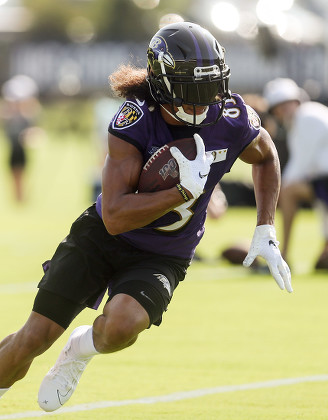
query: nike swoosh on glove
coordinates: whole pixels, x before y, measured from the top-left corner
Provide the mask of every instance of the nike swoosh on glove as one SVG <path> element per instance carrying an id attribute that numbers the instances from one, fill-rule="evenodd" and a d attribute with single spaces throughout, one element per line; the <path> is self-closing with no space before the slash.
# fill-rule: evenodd
<path id="1" fill-rule="evenodd" d="M 291 293 L 293 289 L 291 285 L 291 273 L 288 264 L 283 259 L 278 247 L 279 243 L 276 238 L 276 234 L 275 227 L 271 225 L 261 225 L 256 227 L 248 254 L 244 260 L 243 264 L 245 267 L 249 267 L 257 256 L 263 257 L 267 263 L 271 273 L 279 287 L 284 291 L 285 287 L 287 291 Z"/>
<path id="2" fill-rule="evenodd" d="M 180 184 L 192 194 L 193 198 L 197 199 L 203 192 L 210 169 L 211 164 L 213 161 L 213 155 L 209 152 L 205 152 L 205 147 L 202 138 L 198 134 L 194 134 L 197 152 L 196 158 L 193 160 L 188 160 L 177 147 L 171 147 L 170 152 L 177 162 L 179 167 L 180 179 Z"/>

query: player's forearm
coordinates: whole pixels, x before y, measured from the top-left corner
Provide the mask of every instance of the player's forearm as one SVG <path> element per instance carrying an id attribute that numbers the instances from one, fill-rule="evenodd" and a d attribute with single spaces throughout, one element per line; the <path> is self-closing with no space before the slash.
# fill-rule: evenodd
<path id="1" fill-rule="evenodd" d="M 113 202 L 106 200 L 106 194 L 103 194 L 102 207 L 102 215 L 105 226 L 107 230 L 110 234 L 115 235 L 145 226 L 162 216 L 176 207 L 184 203 L 183 199 L 177 188 L 175 187 L 168 190 L 150 193 L 128 194 L 123 194 Z"/>
<path id="2" fill-rule="evenodd" d="M 280 187 L 280 173 L 279 162 L 276 157 L 271 157 L 273 158 L 262 163 L 253 165 L 253 178 L 257 209 L 257 225 L 269 224 L 274 226 L 275 215 L 277 204 Z"/>

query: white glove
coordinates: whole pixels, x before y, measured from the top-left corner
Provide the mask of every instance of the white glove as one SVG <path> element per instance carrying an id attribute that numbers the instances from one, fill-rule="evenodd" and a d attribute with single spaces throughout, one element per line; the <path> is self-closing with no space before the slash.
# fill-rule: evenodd
<path id="1" fill-rule="evenodd" d="M 202 138 L 198 134 L 194 134 L 197 152 L 196 158 L 193 160 L 188 160 L 177 147 L 171 147 L 170 151 L 172 155 L 176 160 L 179 166 L 180 179 L 180 183 L 184 189 L 188 190 L 196 200 L 202 194 L 204 189 L 210 169 L 211 164 L 213 161 L 213 155 L 209 152 L 205 152 L 205 147 Z"/>
<path id="2" fill-rule="evenodd" d="M 291 284 L 291 275 L 289 267 L 282 257 L 278 247 L 279 243 L 276 239 L 276 234 L 275 227 L 271 225 L 261 225 L 256 227 L 248 255 L 245 258 L 243 264 L 245 267 L 249 267 L 257 256 L 263 257 L 267 263 L 271 273 L 278 285 L 282 290 L 286 288 L 290 294 L 293 290 Z"/>

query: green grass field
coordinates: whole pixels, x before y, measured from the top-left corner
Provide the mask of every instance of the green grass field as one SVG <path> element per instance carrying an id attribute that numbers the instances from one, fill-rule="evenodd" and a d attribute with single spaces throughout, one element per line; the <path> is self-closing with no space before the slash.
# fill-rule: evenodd
<path id="1" fill-rule="evenodd" d="M 280 291 L 271 276 L 255 274 L 241 267 L 233 267 L 216 258 L 221 249 L 232 243 L 252 237 L 256 217 L 254 209 L 239 209 L 231 208 L 220 221 L 208 221 L 206 235 L 198 250 L 207 261 L 193 264 L 185 281 L 178 288 L 161 327 L 153 327 L 142 334 L 135 345 L 119 353 L 94 358 L 81 380 L 76 392 L 64 409 L 54 414 L 52 418 L 70 420 L 80 419 L 153 420 L 294 420 L 298 419 L 321 420 L 328 419 L 328 376 L 328 367 L 327 305 L 328 287 L 327 274 L 315 274 L 311 268 L 320 249 L 319 226 L 315 213 L 305 210 L 299 214 L 295 228 L 291 258 L 294 294 Z M 59 140 L 49 139 L 30 152 L 30 165 L 27 182 L 28 201 L 22 206 L 13 201 L 9 178 L 6 168 L 6 150 L 4 142 L 0 142 L 0 177 L 2 186 L 0 192 L 0 250 L 1 254 L 0 277 L 0 336 L 3 337 L 19 328 L 30 312 L 36 285 L 42 274 L 40 264 L 51 256 L 57 244 L 66 234 L 74 218 L 80 214 L 89 203 L 90 177 L 96 159 L 90 142 L 69 136 Z M 86 309 L 51 349 L 35 361 L 27 377 L 15 385 L 0 401 L 0 419 L 37 418 L 43 415 L 36 402 L 38 387 L 44 375 L 53 363 L 75 325 L 92 323 L 96 313 Z M 178 392 L 177 402 L 171 398 L 142 401 L 143 398 L 166 396 Z M 288 378 L 304 378 L 293 384 L 284 383 Z M 208 389 L 204 396 L 187 392 Z M 97 402 L 112 401 L 103 409 Z M 278 237 L 280 221 L 278 213 L 277 223 Z M 278 380 L 274 385 L 267 381 Z M 237 388 L 244 384 L 244 389 Z"/>

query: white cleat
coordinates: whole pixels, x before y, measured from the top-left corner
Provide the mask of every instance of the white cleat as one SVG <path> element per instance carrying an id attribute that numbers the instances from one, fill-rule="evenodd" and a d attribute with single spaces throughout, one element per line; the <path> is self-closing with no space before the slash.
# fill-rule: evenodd
<path id="1" fill-rule="evenodd" d="M 80 326 L 74 330 L 68 340 L 67 344 L 61 352 L 55 364 L 46 375 L 41 383 L 38 395 L 38 403 L 41 409 L 48 412 L 57 410 L 65 404 L 71 397 L 78 383 L 81 376 L 92 356 L 90 357 L 83 358 L 76 356 L 71 346 L 72 338 L 73 340 L 75 336 L 80 335 L 91 326 Z"/>

